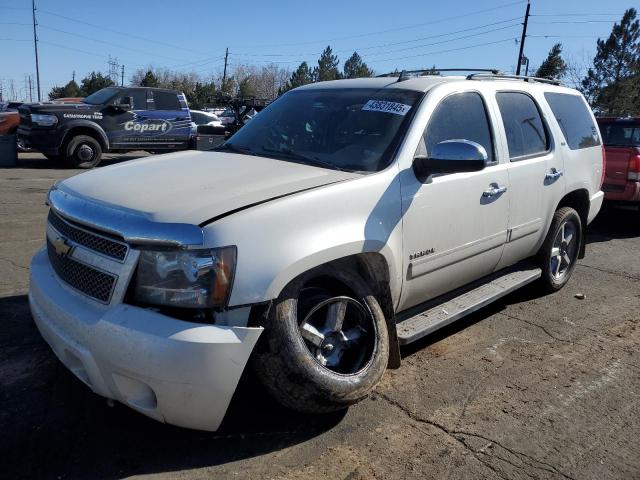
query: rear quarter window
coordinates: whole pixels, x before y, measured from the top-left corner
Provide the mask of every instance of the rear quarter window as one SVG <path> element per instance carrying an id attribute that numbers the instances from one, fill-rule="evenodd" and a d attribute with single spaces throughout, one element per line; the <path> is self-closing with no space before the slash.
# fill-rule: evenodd
<path id="1" fill-rule="evenodd" d="M 587 106 L 582 97 L 576 95 L 546 92 L 544 95 L 562 131 L 569 148 L 573 150 L 591 147 L 600 145 L 600 141 L 597 127 L 593 121 L 591 114 Z"/>
<path id="2" fill-rule="evenodd" d="M 175 93 L 154 91 L 153 95 L 154 101 L 154 105 L 156 110 L 179 110 L 182 108 L 178 97 Z"/>

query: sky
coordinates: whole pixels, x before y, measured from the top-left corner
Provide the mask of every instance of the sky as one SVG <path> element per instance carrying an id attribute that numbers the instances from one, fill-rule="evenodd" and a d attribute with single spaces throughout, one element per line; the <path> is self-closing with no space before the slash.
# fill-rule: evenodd
<path id="1" fill-rule="evenodd" d="M 507 72 L 515 70 L 526 1 L 492 0 L 448 0 L 286 1 L 222 1 L 112 0 L 99 2 L 84 0 L 36 0 L 38 29 L 41 90 L 44 99 L 53 86 L 66 84 L 75 72 L 77 81 L 91 71 L 108 72 L 110 57 L 125 68 L 125 85 L 136 69 L 152 66 L 200 74 L 205 78 L 220 75 L 224 62 L 225 48 L 229 49 L 229 68 L 239 64 L 265 65 L 271 62 L 294 70 L 303 60 L 314 66 L 321 51 L 329 44 L 343 63 L 356 50 L 377 74 L 396 70 L 436 67 L 497 68 Z M 606 38 L 627 8 L 640 6 L 629 0 L 531 0 L 531 13 L 524 53 L 533 67 L 541 63 L 554 43 L 562 42 L 565 58 L 578 65 L 586 65 L 594 56 L 597 38 Z M 31 0 L 0 0 L 0 80 L 5 100 L 12 89 L 20 99 L 26 95 L 25 80 L 31 74 L 35 84 L 35 68 Z"/>

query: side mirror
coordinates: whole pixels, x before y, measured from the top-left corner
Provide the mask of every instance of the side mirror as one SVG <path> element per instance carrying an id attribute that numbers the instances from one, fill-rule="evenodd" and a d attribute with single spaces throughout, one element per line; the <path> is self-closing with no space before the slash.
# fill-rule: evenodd
<path id="1" fill-rule="evenodd" d="M 445 140 L 435 145 L 430 155 L 426 156 L 420 155 L 415 157 L 413 163 L 413 168 L 417 178 L 423 183 L 427 181 L 432 174 L 441 174 L 479 171 L 484 169 L 488 156 L 484 147 L 477 143 L 469 140 L 461 139 Z"/>

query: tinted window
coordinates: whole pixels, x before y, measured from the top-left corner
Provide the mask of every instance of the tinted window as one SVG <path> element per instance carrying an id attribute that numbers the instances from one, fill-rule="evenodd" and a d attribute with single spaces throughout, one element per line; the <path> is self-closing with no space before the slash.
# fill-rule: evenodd
<path id="1" fill-rule="evenodd" d="M 509 154 L 511 159 L 544 153 L 549 149 L 548 137 L 538 109 L 532 98 L 526 94 L 518 92 L 498 92 L 496 96 L 505 129 L 508 145 Z"/>
<path id="2" fill-rule="evenodd" d="M 552 111 L 560 126 L 569 148 L 572 150 L 600 145 L 597 128 L 593 122 L 588 108 L 583 100 L 581 96 L 556 93 L 545 93 L 545 97 L 550 106 Z"/>
<path id="3" fill-rule="evenodd" d="M 605 145 L 616 146 L 640 146 L 640 124 L 622 123 L 612 123 L 601 125 L 601 131 Z"/>
<path id="4" fill-rule="evenodd" d="M 144 90 L 132 90 L 126 94 L 131 97 L 133 101 L 133 106 L 131 107 L 135 110 L 147 110 L 147 92 Z"/>
<path id="5" fill-rule="evenodd" d="M 155 110 L 180 110 L 181 106 L 177 96 L 175 93 L 155 91 L 153 94 L 154 100 Z"/>
<path id="6" fill-rule="evenodd" d="M 115 96 L 121 90 L 117 88 L 112 88 L 108 87 L 100 90 L 86 97 L 83 101 L 83 103 L 91 104 L 96 105 L 100 105 L 105 103 Z"/>
<path id="7" fill-rule="evenodd" d="M 432 115 L 424 135 L 428 155 L 437 143 L 448 140 L 459 139 L 464 139 L 476 142 L 484 147 L 488 156 L 488 162 L 494 162 L 494 151 L 490 127 L 484 103 L 480 95 L 474 92 L 467 92 L 449 96 L 442 100 Z"/>

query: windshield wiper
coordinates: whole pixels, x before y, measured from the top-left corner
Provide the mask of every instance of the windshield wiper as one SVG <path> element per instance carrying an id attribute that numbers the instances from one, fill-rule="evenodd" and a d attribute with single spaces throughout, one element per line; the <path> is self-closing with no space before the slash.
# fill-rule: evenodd
<path id="1" fill-rule="evenodd" d="M 301 154 L 292 150 L 288 148 L 278 150 L 265 147 L 261 147 L 263 151 L 274 154 L 281 154 L 286 156 L 287 158 L 299 161 L 303 163 L 335 170 L 344 171 L 349 171 L 329 162 L 322 160 L 316 156 L 309 156 Z"/>
<path id="2" fill-rule="evenodd" d="M 238 145 L 231 143 L 227 142 L 211 150 L 214 151 L 226 151 L 234 153 L 239 153 L 243 154 L 256 156 L 258 154 L 248 147 Z"/>

